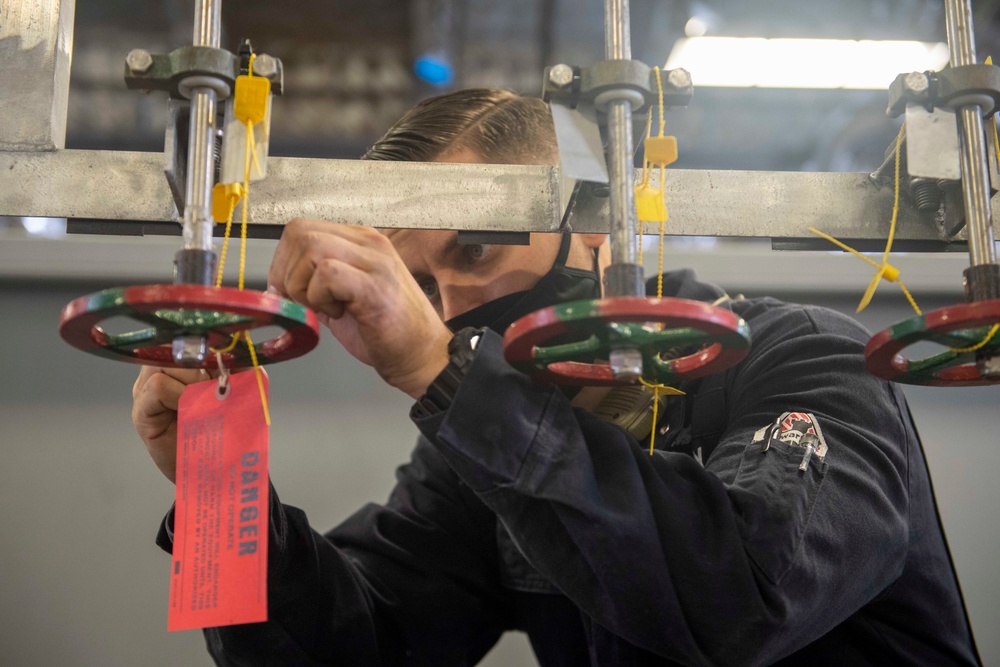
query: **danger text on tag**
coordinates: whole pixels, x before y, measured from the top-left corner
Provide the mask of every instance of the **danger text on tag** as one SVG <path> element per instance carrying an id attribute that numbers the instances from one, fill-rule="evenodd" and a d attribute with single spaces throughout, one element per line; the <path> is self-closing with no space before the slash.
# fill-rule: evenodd
<path id="1" fill-rule="evenodd" d="M 257 381 L 252 371 L 230 375 L 226 392 L 217 392 L 218 381 L 212 380 L 187 386 L 179 400 L 176 493 L 168 630 L 172 631 L 267 621 L 268 438 Z"/>

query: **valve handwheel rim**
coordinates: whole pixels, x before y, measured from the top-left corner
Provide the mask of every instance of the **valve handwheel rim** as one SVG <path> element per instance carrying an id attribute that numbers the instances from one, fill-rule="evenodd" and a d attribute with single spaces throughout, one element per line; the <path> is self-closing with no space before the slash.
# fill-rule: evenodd
<path id="1" fill-rule="evenodd" d="M 744 320 L 730 310 L 687 299 L 640 297 L 616 297 L 597 300 L 575 301 L 542 309 L 513 322 L 504 335 L 505 357 L 513 366 L 539 380 L 568 385 L 611 386 L 635 381 L 616 379 L 609 365 L 560 357 L 607 357 L 610 345 L 637 348 L 643 355 L 645 381 L 663 384 L 674 383 L 720 372 L 739 362 L 747 354 L 750 343 L 749 327 Z M 669 348 L 698 348 L 692 352 L 669 360 L 658 356 Z M 578 342 L 545 345 L 565 336 L 574 337 Z"/>
<path id="2" fill-rule="evenodd" d="M 300 357 L 313 349 L 319 342 L 319 324 L 315 313 L 304 307 L 274 294 L 228 287 L 182 285 L 150 285 L 108 289 L 75 299 L 62 310 L 59 329 L 61 337 L 72 346 L 101 357 L 138 364 L 166 367 L 182 367 L 174 361 L 170 344 L 174 337 L 187 335 L 206 336 L 209 346 L 216 349 L 226 348 L 236 333 L 267 326 L 276 326 L 284 329 L 282 333 L 266 340 L 254 341 L 259 366 Z M 221 354 L 223 366 L 230 369 L 249 368 L 253 362 L 243 340 L 231 350 Z M 113 317 L 126 317 L 148 325 L 146 329 L 120 334 L 109 334 L 100 325 Z M 184 368 L 218 368 L 217 356 L 210 353 L 204 361 Z"/>
<path id="3" fill-rule="evenodd" d="M 905 320 L 872 336 L 865 348 L 866 365 L 870 373 L 884 379 L 901 383 L 928 386 L 980 386 L 1000 383 L 1000 378 L 983 377 L 976 364 L 976 356 L 985 352 L 1000 355 L 1000 333 L 994 335 L 990 342 L 979 350 L 961 352 L 951 349 L 924 359 L 911 360 L 901 354 L 907 347 L 920 342 L 929 341 L 951 348 L 974 347 L 988 336 L 991 327 L 1000 322 L 1000 298 L 947 307 Z M 961 332 L 948 337 L 951 332 Z"/>

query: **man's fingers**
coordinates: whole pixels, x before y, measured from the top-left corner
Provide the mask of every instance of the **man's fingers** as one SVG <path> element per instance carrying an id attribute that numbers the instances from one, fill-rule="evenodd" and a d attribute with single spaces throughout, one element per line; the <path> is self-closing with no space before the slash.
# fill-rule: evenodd
<path id="1" fill-rule="evenodd" d="M 383 254 L 391 250 L 391 244 L 380 232 L 368 227 L 347 225 L 315 220 L 295 219 L 286 225 L 272 261 L 268 276 L 269 287 L 275 292 L 294 298 L 296 291 L 303 292 L 308 282 L 290 283 L 289 279 L 297 266 L 315 264 L 328 257 L 363 265 L 372 258 L 372 253 Z"/>
<path id="2" fill-rule="evenodd" d="M 187 384 L 165 373 L 157 373 L 152 375 L 140 390 L 136 400 L 136 406 L 141 415 L 153 416 L 168 411 L 177 412 L 180 397 L 187 385 Z"/>
<path id="3" fill-rule="evenodd" d="M 350 304 L 357 302 L 365 290 L 373 287 L 367 273 L 345 262 L 332 259 L 326 259 L 316 266 L 309 279 L 304 296 L 307 302 L 313 309 L 324 313 L 335 319 L 340 318 Z"/>
<path id="4" fill-rule="evenodd" d="M 316 310 L 323 310 L 338 318 L 343 308 L 337 303 L 352 303 L 363 290 L 363 282 L 385 273 L 393 257 L 366 245 L 361 245 L 337 236 L 312 233 L 304 237 L 298 255 L 289 255 L 288 264 L 283 282 L 284 290 L 292 299 Z M 350 281 L 345 285 L 339 285 L 339 281 Z M 317 289 L 321 285 L 328 289 Z"/>
<path id="5" fill-rule="evenodd" d="M 136 400 L 143 389 L 156 375 L 164 375 L 180 383 L 184 386 L 219 376 L 219 370 L 189 369 L 142 366 L 132 389 L 133 400 Z"/>

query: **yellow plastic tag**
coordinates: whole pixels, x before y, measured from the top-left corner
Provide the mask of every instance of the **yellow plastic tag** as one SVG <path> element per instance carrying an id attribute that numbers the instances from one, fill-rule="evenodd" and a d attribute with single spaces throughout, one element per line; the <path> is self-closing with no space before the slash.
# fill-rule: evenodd
<path id="1" fill-rule="evenodd" d="M 639 184 L 634 187 L 637 214 L 640 221 L 647 222 L 665 222 L 668 218 L 668 214 L 663 194 L 660 190 L 648 185 Z"/>
<path id="2" fill-rule="evenodd" d="M 265 118 L 268 98 L 270 94 L 270 81 L 263 77 L 242 75 L 238 77 L 235 83 L 234 114 L 237 119 L 244 123 L 259 123 Z"/>
<path id="3" fill-rule="evenodd" d="M 678 158 L 678 150 L 677 141 L 674 136 L 659 136 L 645 138 L 644 153 L 644 159 L 650 163 L 657 166 L 665 166 L 675 162 Z"/>
<path id="4" fill-rule="evenodd" d="M 238 183 L 224 184 L 220 183 L 213 186 L 212 197 L 212 213 L 214 221 L 218 223 L 227 223 L 230 219 L 231 214 L 242 195 L 243 187 Z"/>

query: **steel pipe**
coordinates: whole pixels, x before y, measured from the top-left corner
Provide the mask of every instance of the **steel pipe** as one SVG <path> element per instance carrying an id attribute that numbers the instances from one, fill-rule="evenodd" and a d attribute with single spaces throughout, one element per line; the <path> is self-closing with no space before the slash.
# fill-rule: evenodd
<path id="1" fill-rule="evenodd" d="M 974 103 L 960 106 L 961 128 L 960 150 L 961 154 L 963 198 L 968 229 L 968 240 L 971 265 L 976 266 L 996 263 L 996 251 L 993 233 L 989 175 L 981 107 Z M 946 29 L 952 67 L 958 67 L 976 64 L 975 41 L 972 23 L 971 0 L 946 0 Z"/>
<path id="2" fill-rule="evenodd" d="M 630 9 L 629 0 L 606 0 L 604 9 L 605 29 L 605 56 L 607 60 L 631 60 L 630 24 Z"/>
<path id="3" fill-rule="evenodd" d="M 216 108 L 216 92 L 209 88 L 197 88 L 192 91 L 188 148 L 188 158 L 183 225 L 183 249 L 211 251 L 214 220 L 211 215 L 211 194 L 214 183 L 214 151 Z"/>
<path id="4" fill-rule="evenodd" d="M 613 99 L 607 104 L 607 131 L 610 187 L 609 200 L 610 210 L 609 221 L 610 243 L 613 266 L 636 264 L 635 206 L 634 202 L 632 157 L 634 152 L 632 129 L 632 104 L 626 99 Z M 629 0 L 605 0 L 605 55 L 607 60 L 631 60 L 629 7 Z M 642 296 L 642 281 L 626 278 L 609 280 L 607 296 Z"/>
<path id="5" fill-rule="evenodd" d="M 207 46 L 219 49 L 221 40 L 221 0 L 197 0 L 195 8 L 193 38 L 193 46 Z"/>
<path id="6" fill-rule="evenodd" d="M 215 257 L 212 242 L 214 221 L 211 214 L 211 194 L 214 183 L 215 163 L 214 147 L 217 98 L 216 91 L 209 86 L 192 86 L 190 98 L 190 116 L 183 225 L 183 246 L 176 259 L 175 283 L 211 285 Z M 221 40 L 221 0 L 196 0 L 192 45 L 219 48 Z M 178 364 L 194 366 L 203 362 L 208 354 L 207 339 L 203 336 L 179 336 L 173 340 L 173 358 Z"/>
<path id="7" fill-rule="evenodd" d="M 633 170 L 632 103 L 623 95 L 617 99 L 610 93 L 606 111 L 609 178 L 609 225 L 611 256 L 611 264 L 606 273 L 605 295 L 611 297 L 644 296 L 642 269 L 636 262 L 636 231 Z M 605 60 L 631 60 L 629 0 L 605 0 Z M 619 380 L 631 380 L 643 374 L 643 361 L 640 351 L 627 347 L 611 349 L 608 362 L 614 377 Z"/>

